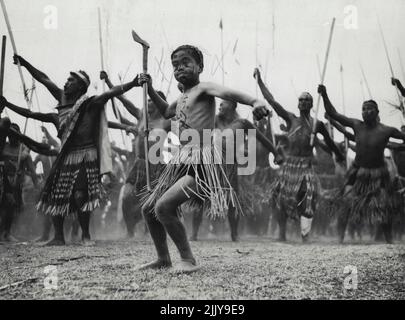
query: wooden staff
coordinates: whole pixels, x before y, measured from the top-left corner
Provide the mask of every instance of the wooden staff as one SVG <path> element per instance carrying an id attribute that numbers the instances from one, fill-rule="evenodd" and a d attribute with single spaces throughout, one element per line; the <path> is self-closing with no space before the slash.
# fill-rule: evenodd
<path id="1" fill-rule="evenodd" d="M 321 85 L 322 83 L 323 85 L 326 72 L 326 69 L 329 55 L 334 27 L 336 18 L 332 18 L 332 22 L 329 36 L 327 48 L 325 56 L 322 74 L 321 81 Z M 318 97 L 315 112 L 311 137 L 310 141 L 310 145 L 313 146 L 316 133 L 317 120 L 318 116 L 320 101 L 321 96 L 319 94 Z"/>
<path id="2" fill-rule="evenodd" d="M 149 152 L 149 141 L 148 143 L 149 136 L 148 101 L 147 103 L 148 95 L 148 84 L 144 82 L 143 87 L 143 106 L 144 104 L 143 113 L 144 113 L 143 118 L 144 124 L 145 124 L 144 128 L 145 137 L 144 141 L 145 149 L 145 161 L 146 169 L 147 187 L 148 191 L 152 190 L 150 178 Z M 147 74 L 148 70 L 148 56 L 149 44 L 144 40 L 138 36 L 136 32 L 132 29 L 132 34 L 133 40 L 142 46 L 143 52 L 143 73 Z"/>
<path id="3" fill-rule="evenodd" d="M 3 94 L 4 78 L 5 66 L 5 62 L 6 44 L 6 40 L 7 38 L 4 34 L 2 37 L 1 62 L 0 67 L 0 93 L 1 97 Z M 9 116 L 6 108 L 5 111 L 6 114 L 8 118 Z"/>
<path id="4" fill-rule="evenodd" d="M 14 55 L 18 55 L 16 46 L 12 30 L 4 0 L 0 0 L 0 5 L 1 5 L 6 24 L 8 31 L 14 54 Z M 23 75 L 21 65 L 19 60 L 17 58 L 17 65 L 23 89 L 25 101 L 29 110 L 31 109 L 32 100 L 29 99 L 28 94 L 26 87 L 25 81 Z M 17 163 L 17 170 L 15 175 L 14 180 L 16 180 L 18 172 L 18 168 L 20 167 L 21 157 L 23 144 L 20 144 Z M 25 121 L 24 127 L 23 134 L 26 134 L 26 131 L 28 122 L 28 118 L 26 118 Z"/>
<path id="5" fill-rule="evenodd" d="M 371 99 L 373 99 L 369 85 L 368 81 L 365 74 L 364 70 L 361 63 L 359 61 L 359 65 L 361 70 L 362 76 L 368 92 L 370 100 Z"/>
<path id="6" fill-rule="evenodd" d="M 343 67 L 341 63 L 340 70 L 341 85 L 342 97 L 342 107 L 343 115 L 346 115 L 345 96 L 344 91 L 344 82 L 343 71 Z M 347 137 L 344 137 L 345 152 L 346 162 L 346 166 L 347 170 L 349 168 L 348 155 L 349 146 L 349 142 Z"/>
<path id="7" fill-rule="evenodd" d="M 395 78 L 393 69 L 389 55 L 388 51 L 387 46 L 383 32 L 379 19 L 378 20 L 379 29 L 384 46 L 386 56 L 390 70 L 392 78 Z M 397 87 L 395 87 L 396 89 L 396 91 L 400 105 L 402 105 L 402 101 L 401 96 Z"/>
<path id="8" fill-rule="evenodd" d="M 104 58 L 104 51 L 103 44 L 102 29 L 101 14 L 101 10 L 99 6 L 98 9 L 98 20 L 99 40 L 100 56 L 101 70 L 105 71 Z M 120 123 L 122 123 L 121 118 L 121 116 L 116 107 L 115 103 L 114 98 L 111 99 L 112 107 L 113 111 L 115 115 L 119 122 Z M 120 129 L 123 144 L 124 148 L 126 148 L 126 144 L 123 132 Z M 103 92 L 105 92 L 105 80 L 102 81 L 103 88 Z"/>
<path id="9" fill-rule="evenodd" d="M 0 69 L 0 94 L 2 97 L 3 93 L 4 75 L 5 61 L 6 43 L 6 37 L 7 36 L 3 35 L 2 40 L 1 60 Z"/>
<path id="10" fill-rule="evenodd" d="M 225 76 L 224 58 L 223 37 L 223 29 L 222 16 L 219 24 L 221 39 L 221 54 L 222 74 L 222 83 L 223 87 L 225 84 L 225 80 L 224 82 Z"/>
<path id="11" fill-rule="evenodd" d="M 402 61 L 401 57 L 400 50 L 401 49 L 397 48 L 398 60 L 399 58 L 400 66 L 401 70 L 403 79 L 405 82 L 405 71 Z"/>

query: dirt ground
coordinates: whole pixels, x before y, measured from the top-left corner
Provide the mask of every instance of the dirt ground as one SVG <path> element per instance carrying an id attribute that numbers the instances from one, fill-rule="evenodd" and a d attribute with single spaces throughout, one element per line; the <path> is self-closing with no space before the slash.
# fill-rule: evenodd
<path id="1" fill-rule="evenodd" d="M 369 242 L 337 244 L 335 240 L 323 240 L 315 239 L 305 245 L 296 240 L 281 244 L 269 238 L 246 237 L 236 244 L 226 239 L 215 239 L 192 242 L 192 247 L 202 268 L 199 272 L 189 275 L 178 275 L 169 270 L 163 271 L 137 271 L 136 267 L 155 258 L 152 242 L 147 237 L 128 241 L 98 241 L 94 247 L 84 247 L 77 244 L 70 244 L 64 247 L 44 247 L 28 242 L 13 244 L 0 244 L 0 299 L 405 299 L 405 242 L 398 242 L 392 245 L 378 244 Z M 179 257 L 171 242 L 172 259 L 175 264 Z"/>

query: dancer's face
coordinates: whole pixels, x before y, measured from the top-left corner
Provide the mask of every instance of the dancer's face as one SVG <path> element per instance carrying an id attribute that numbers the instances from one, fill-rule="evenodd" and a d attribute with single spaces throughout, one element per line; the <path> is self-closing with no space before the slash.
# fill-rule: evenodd
<path id="1" fill-rule="evenodd" d="M 375 122 L 377 119 L 379 113 L 377 108 L 373 105 L 367 103 L 362 105 L 362 115 L 364 122 L 368 123 Z"/>
<path id="2" fill-rule="evenodd" d="M 300 111 L 308 111 L 308 113 L 313 106 L 313 100 L 311 96 L 307 93 L 304 93 L 299 97 L 298 101 L 299 99 L 298 107 Z"/>
<path id="3" fill-rule="evenodd" d="M 220 104 L 219 111 L 219 115 L 223 116 L 231 113 L 235 110 L 234 106 L 231 102 L 224 100 L 222 100 Z"/>
<path id="4" fill-rule="evenodd" d="M 70 75 L 67 80 L 64 86 L 64 92 L 66 96 L 69 96 L 77 94 L 81 90 L 83 85 L 80 80 L 75 77 L 71 75 Z"/>
<path id="5" fill-rule="evenodd" d="M 184 85 L 195 83 L 199 79 L 199 75 L 202 71 L 200 66 L 193 57 L 187 50 L 180 50 L 174 54 L 172 58 L 172 64 L 174 69 L 174 73 L 175 79 L 179 82 Z"/>

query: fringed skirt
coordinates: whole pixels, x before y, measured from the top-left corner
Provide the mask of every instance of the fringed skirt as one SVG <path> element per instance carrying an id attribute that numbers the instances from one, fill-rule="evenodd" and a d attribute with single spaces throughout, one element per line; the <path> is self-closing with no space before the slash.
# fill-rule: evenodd
<path id="1" fill-rule="evenodd" d="M 94 146 L 86 146 L 70 150 L 61 161 L 61 165 L 49 177 L 45 187 L 41 195 L 37 208 L 42 213 L 55 216 L 56 215 L 67 216 L 76 213 L 78 209 L 82 212 L 90 212 L 100 206 L 100 203 L 102 191 L 97 148 Z M 86 200 L 83 206 L 80 208 L 76 208 L 73 201 L 73 196 L 74 190 L 87 191 Z"/>
<path id="2" fill-rule="evenodd" d="M 398 208 L 398 202 L 395 196 L 394 186 L 391 180 L 389 171 L 387 166 L 372 169 L 360 167 L 353 163 L 347 174 L 345 186 L 345 190 L 342 191 L 341 214 L 349 214 L 349 223 L 359 224 L 363 222 L 367 222 L 373 225 L 390 222 Z"/>
<path id="3" fill-rule="evenodd" d="M 235 207 L 237 213 L 241 213 L 240 205 L 235 190 L 232 186 L 224 165 L 224 160 L 220 151 L 213 145 L 198 146 L 192 145 L 185 145 L 172 158 L 162 171 L 159 177 L 154 183 L 154 189 L 143 197 L 144 204 L 153 209 L 158 199 L 181 178 L 187 175 L 192 176 L 195 180 L 196 186 L 196 190 L 186 187 L 182 187 L 183 192 L 190 198 L 190 206 L 203 206 L 205 202 L 211 206 L 207 213 L 210 218 L 224 218 L 227 214 L 230 204 Z"/>
<path id="4" fill-rule="evenodd" d="M 288 156 L 286 160 L 279 172 L 279 174 L 272 186 L 270 191 L 271 199 L 279 210 L 285 210 L 287 216 L 293 219 L 299 219 L 300 215 L 301 215 L 307 218 L 313 218 L 316 208 L 320 187 L 320 183 L 312 165 L 312 157 L 296 157 Z"/>

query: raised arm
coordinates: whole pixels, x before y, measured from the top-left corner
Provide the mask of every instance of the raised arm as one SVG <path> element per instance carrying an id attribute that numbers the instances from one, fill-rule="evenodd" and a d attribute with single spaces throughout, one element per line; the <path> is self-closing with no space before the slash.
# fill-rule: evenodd
<path id="1" fill-rule="evenodd" d="M 402 96 L 405 97 L 405 88 L 404 88 L 399 80 L 395 78 L 391 78 L 391 81 L 392 85 L 396 86 L 401 93 Z"/>
<path id="2" fill-rule="evenodd" d="M 20 62 L 21 66 L 25 67 L 29 73 L 33 76 L 33 78 L 39 82 L 44 85 L 57 101 L 61 101 L 63 90 L 61 89 L 53 82 L 50 79 L 46 74 L 39 70 L 33 67 L 30 63 L 20 56 L 18 55 L 14 55 L 13 60 L 14 58 L 14 64 L 18 64 L 18 60 Z"/>
<path id="3" fill-rule="evenodd" d="M 56 113 L 45 113 L 33 112 L 25 108 L 20 107 L 13 104 L 7 101 L 5 97 L 1 96 L 0 97 L 0 106 L 5 106 L 9 108 L 11 110 L 27 118 L 31 118 L 42 122 L 53 123 L 57 129 L 59 126 L 59 122 L 58 117 Z"/>
<path id="4" fill-rule="evenodd" d="M 142 115 L 142 111 L 134 105 L 131 101 L 126 98 L 122 94 L 117 96 L 117 98 L 132 115 L 139 121 L 140 120 Z M 114 86 L 110 80 L 107 73 L 105 71 L 101 71 L 100 74 L 100 79 L 105 81 L 107 85 L 111 90 Z"/>
<path id="5" fill-rule="evenodd" d="M 282 107 L 274 98 L 264 83 L 261 77 L 261 75 L 259 69 L 255 68 L 254 75 L 258 82 L 259 87 L 263 95 L 266 100 L 272 107 L 278 115 L 279 116 L 284 119 L 287 123 L 290 123 L 291 119 L 295 116 Z"/>
<path id="6" fill-rule="evenodd" d="M 336 156 L 336 160 L 339 162 L 341 162 L 345 160 L 345 158 L 344 156 L 331 138 L 323 122 L 318 121 L 317 124 L 317 132 L 318 132 L 324 137 L 324 141 L 329 148 Z"/>
<path id="7" fill-rule="evenodd" d="M 334 120 L 329 117 L 327 117 L 331 124 L 340 132 L 348 139 L 352 141 L 355 141 L 355 137 L 354 134 L 351 133 L 346 130 L 345 127 L 338 122 Z"/>
<path id="8" fill-rule="evenodd" d="M 354 128 L 354 126 L 360 122 L 359 120 L 347 117 L 337 112 L 336 110 L 330 101 L 328 96 L 327 94 L 326 87 L 323 85 L 319 85 L 318 88 L 318 93 L 322 96 L 326 112 L 330 118 L 337 121 L 341 124 L 349 127 Z"/>

